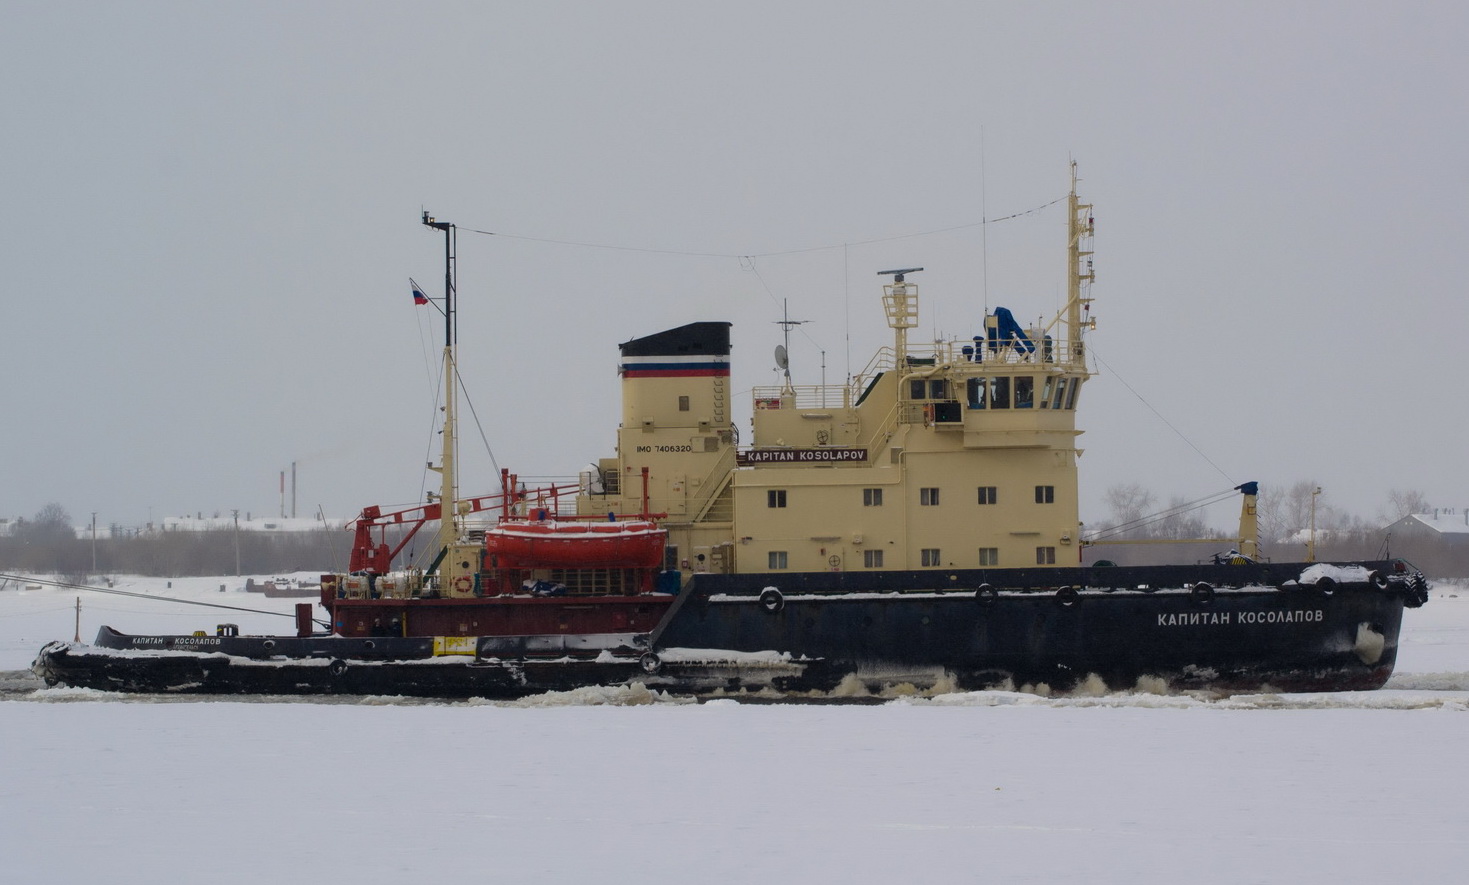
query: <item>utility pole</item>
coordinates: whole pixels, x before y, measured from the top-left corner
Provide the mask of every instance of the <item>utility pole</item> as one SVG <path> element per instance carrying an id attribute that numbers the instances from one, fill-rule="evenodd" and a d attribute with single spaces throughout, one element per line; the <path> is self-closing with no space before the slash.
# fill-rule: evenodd
<path id="1" fill-rule="evenodd" d="M 233 509 L 234 533 L 235 563 L 237 577 L 241 575 L 239 540 L 239 524 L 238 509 Z"/>
<path id="2" fill-rule="evenodd" d="M 96 518 L 97 514 L 95 510 L 91 514 L 91 537 L 92 559 L 92 566 L 91 570 L 94 576 L 97 572 L 96 543 Z"/>
<path id="3" fill-rule="evenodd" d="M 1310 519 L 1310 526 L 1307 558 L 1307 562 L 1316 562 L 1316 499 L 1322 492 L 1321 487 L 1316 487 L 1311 494 Z"/>

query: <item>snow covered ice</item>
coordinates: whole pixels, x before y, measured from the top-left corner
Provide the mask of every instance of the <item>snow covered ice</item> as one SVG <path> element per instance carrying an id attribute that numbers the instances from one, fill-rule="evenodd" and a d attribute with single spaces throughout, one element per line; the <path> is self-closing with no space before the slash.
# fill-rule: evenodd
<path id="1" fill-rule="evenodd" d="M 1045 697 L 1017 692 L 952 693 L 856 706 L 754 704 L 731 698 L 697 704 L 638 688 L 593 688 L 510 703 L 428 703 L 392 698 L 308 703 L 255 699 L 204 702 L 119 696 L 73 689 L 21 690 L 11 672 L 1 704 L 0 848 L 9 881 L 149 883 L 182 875 L 220 881 L 399 883 L 410 879 L 635 882 L 1280 882 L 1457 881 L 1469 856 L 1469 799 L 1457 775 L 1469 711 L 1469 590 L 1439 583 L 1428 606 L 1406 614 L 1397 673 L 1384 691 L 1312 695 L 1256 694 L 1214 699 L 1141 693 Z M 0 593 L 0 671 L 23 670 L 43 642 L 73 635 L 75 591 L 10 589 Z M 289 630 L 286 618 L 185 607 L 150 600 L 83 597 L 82 639 L 103 623 L 134 631 L 206 629 L 223 620 L 254 632 Z M 240 593 L 241 578 L 122 582 L 119 587 L 286 612 L 293 602 Z"/>

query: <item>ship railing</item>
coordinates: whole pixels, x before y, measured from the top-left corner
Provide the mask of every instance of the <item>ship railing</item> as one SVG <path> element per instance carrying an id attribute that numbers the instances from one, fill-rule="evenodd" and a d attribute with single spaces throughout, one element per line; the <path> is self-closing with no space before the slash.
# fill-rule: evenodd
<path id="1" fill-rule="evenodd" d="M 973 345 L 957 340 L 911 348 L 907 352 L 905 375 L 930 373 L 941 367 L 1036 366 L 1066 365 L 1081 362 L 1084 351 L 1080 343 L 1039 341 L 1031 352 L 1018 342 L 1009 341 L 999 342 L 993 351 L 986 344 L 976 351 Z M 893 369 L 896 365 L 891 348 L 882 348 L 862 371 L 845 384 L 774 386 L 754 387 L 752 392 L 754 410 L 791 409 L 851 408 L 862 400 L 863 395 L 878 376 Z"/>
<path id="2" fill-rule="evenodd" d="M 1011 340 L 998 341 L 992 350 L 987 342 L 958 339 L 907 346 L 906 357 L 908 371 L 921 371 L 927 367 L 970 364 L 1069 364 L 1082 362 L 1085 350 L 1082 342 L 1058 341 L 1032 338 L 1030 349 L 1020 342 Z M 879 374 L 894 369 L 897 363 L 895 352 L 888 346 L 879 350 L 860 373 L 854 376 L 850 386 L 859 392 Z"/>

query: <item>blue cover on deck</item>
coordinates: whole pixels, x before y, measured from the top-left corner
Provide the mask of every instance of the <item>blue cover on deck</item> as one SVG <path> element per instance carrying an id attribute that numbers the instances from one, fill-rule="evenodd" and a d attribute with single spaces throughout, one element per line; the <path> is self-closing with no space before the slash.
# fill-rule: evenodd
<path id="1" fill-rule="evenodd" d="M 998 350 L 1000 340 L 1013 340 L 1028 353 L 1034 353 L 1035 347 L 1008 309 L 1003 307 L 996 307 L 993 314 L 997 320 L 997 328 L 987 328 L 989 347 L 991 351 Z"/>

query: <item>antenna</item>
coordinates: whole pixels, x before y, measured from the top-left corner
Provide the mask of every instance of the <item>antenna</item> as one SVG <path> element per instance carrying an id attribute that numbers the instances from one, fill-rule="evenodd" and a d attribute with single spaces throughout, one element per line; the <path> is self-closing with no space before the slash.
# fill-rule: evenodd
<path id="1" fill-rule="evenodd" d="M 776 347 L 775 358 L 777 366 L 784 374 L 784 392 L 791 392 L 793 388 L 789 364 L 789 335 L 792 327 L 809 322 L 804 320 L 790 320 L 788 312 L 788 299 L 782 299 L 783 319 L 775 323 L 783 327 L 784 343 Z"/>
<path id="2" fill-rule="evenodd" d="M 895 284 L 904 282 L 905 274 L 924 271 L 923 267 L 915 267 L 913 268 L 908 268 L 882 271 L 878 271 L 878 275 L 893 275 Z"/>
<path id="3" fill-rule="evenodd" d="M 895 362 L 898 367 L 906 367 L 906 331 L 917 326 L 917 298 L 916 283 L 911 287 L 905 283 L 905 275 L 912 273 L 922 271 L 922 267 L 914 267 L 882 271 L 878 275 L 892 275 L 894 279 L 893 283 L 885 285 L 883 301 L 889 324 L 895 334 Z"/>

